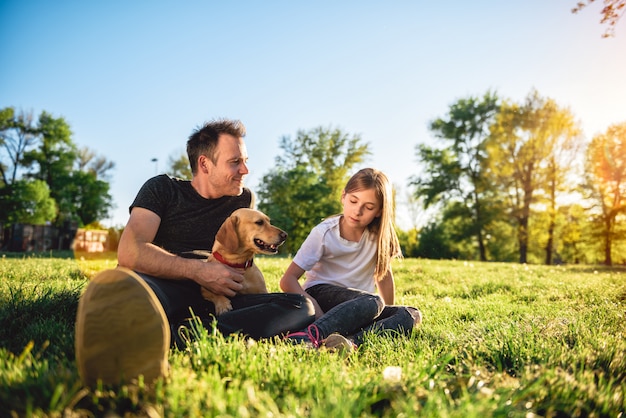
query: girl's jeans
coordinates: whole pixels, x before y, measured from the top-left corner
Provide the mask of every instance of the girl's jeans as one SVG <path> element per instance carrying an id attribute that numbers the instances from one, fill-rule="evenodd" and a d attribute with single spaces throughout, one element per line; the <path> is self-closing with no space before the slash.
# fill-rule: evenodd
<path id="1" fill-rule="evenodd" d="M 418 309 L 405 306 L 385 306 L 380 296 L 356 289 L 327 284 L 319 284 L 305 290 L 306 292 L 316 300 L 325 314 L 313 323 L 319 330 L 321 339 L 328 337 L 331 333 L 338 333 L 342 335 L 351 337 L 357 345 L 363 343 L 364 333 L 369 332 L 378 334 L 385 333 L 400 335 L 408 335 L 416 324 L 421 323 L 421 315 Z"/>

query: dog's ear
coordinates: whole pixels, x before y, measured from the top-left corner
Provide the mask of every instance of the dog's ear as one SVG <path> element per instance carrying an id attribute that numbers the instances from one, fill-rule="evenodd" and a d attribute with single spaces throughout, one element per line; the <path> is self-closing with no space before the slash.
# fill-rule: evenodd
<path id="1" fill-rule="evenodd" d="M 239 247 L 239 240 L 237 232 L 237 224 L 240 222 L 236 216 L 231 216 L 226 219 L 218 231 L 216 235 L 216 240 L 227 250 L 231 252 L 235 252 Z"/>

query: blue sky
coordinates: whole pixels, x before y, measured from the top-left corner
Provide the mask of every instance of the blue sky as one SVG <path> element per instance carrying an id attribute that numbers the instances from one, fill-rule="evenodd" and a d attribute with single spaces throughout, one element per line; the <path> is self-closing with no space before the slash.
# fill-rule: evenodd
<path id="1" fill-rule="evenodd" d="M 599 22 L 600 1 L 576 15 L 569 12 L 578 0 L 474 1 L 233 1 L 68 1 L 0 0 L 0 107 L 11 106 L 38 114 L 43 110 L 68 121 L 76 144 L 88 147 L 116 163 L 110 187 L 116 207 L 106 225 L 125 225 L 129 206 L 143 181 L 164 169 L 170 156 L 183 154 L 187 136 L 202 122 L 219 117 L 239 118 L 246 124 L 250 170 L 247 183 L 254 191 L 261 177 L 272 168 L 281 137 L 320 126 L 336 127 L 369 143 L 373 154 L 365 164 L 385 170 L 399 190 L 399 224 L 406 229 L 416 221 L 403 204 L 409 178 L 417 172 L 415 149 L 418 143 L 436 144 L 427 124 L 435 118 L 445 116 L 450 105 L 460 98 L 482 95 L 490 89 L 513 101 L 522 101 L 533 88 L 574 113 L 588 139 L 615 123 L 626 122 L 626 21 L 620 21 L 614 38 L 600 38 L 605 29 Z"/>

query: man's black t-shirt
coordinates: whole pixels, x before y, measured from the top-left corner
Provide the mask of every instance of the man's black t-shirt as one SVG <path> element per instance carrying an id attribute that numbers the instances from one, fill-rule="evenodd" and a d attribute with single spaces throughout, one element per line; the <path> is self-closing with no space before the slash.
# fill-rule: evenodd
<path id="1" fill-rule="evenodd" d="M 147 209 L 158 215 L 162 219 L 153 243 L 172 253 L 179 255 L 187 251 L 200 250 L 211 250 L 218 229 L 229 215 L 237 209 L 250 207 L 252 200 L 252 194 L 249 189 L 245 188 L 240 196 L 226 196 L 216 199 L 206 199 L 199 195 L 192 186 L 190 181 L 173 178 L 167 175 L 160 175 L 150 179 L 142 186 L 130 208 L 139 207 Z"/>

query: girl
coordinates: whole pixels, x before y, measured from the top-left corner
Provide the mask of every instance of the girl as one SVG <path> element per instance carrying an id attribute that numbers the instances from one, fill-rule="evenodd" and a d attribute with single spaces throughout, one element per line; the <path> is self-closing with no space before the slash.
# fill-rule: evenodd
<path id="1" fill-rule="evenodd" d="M 303 330 L 289 334 L 285 338 L 298 342 L 319 346 L 350 348 L 363 342 L 364 333 L 369 331 L 377 333 L 388 331 L 407 334 L 421 322 L 421 314 L 415 307 L 393 306 L 395 289 L 391 265 L 392 258 L 401 256 L 400 246 L 393 224 L 393 208 L 391 184 L 385 174 L 375 169 L 367 168 L 359 171 L 346 184 L 341 197 L 343 213 L 326 219 L 312 229 L 280 281 L 280 287 L 285 292 L 301 294 L 309 298 L 315 307 L 316 321 Z M 306 279 L 302 287 L 299 282 L 300 277 L 306 273 Z"/>

